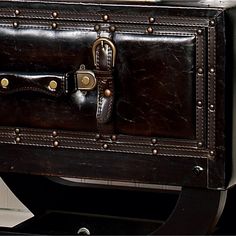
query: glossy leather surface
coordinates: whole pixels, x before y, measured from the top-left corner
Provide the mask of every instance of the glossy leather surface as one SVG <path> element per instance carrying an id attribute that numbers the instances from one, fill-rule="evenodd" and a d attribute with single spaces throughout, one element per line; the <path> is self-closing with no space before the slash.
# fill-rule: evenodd
<path id="1" fill-rule="evenodd" d="M 195 78 L 195 36 L 165 36 L 126 34 L 117 34 L 113 37 L 117 50 L 117 61 L 116 59 L 114 81 L 116 85 L 115 94 L 116 103 L 114 107 L 114 113 L 112 120 L 115 126 L 115 133 L 150 136 L 151 135 L 185 138 L 195 138 L 194 90 Z M 27 72 L 29 74 L 27 80 L 35 87 L 30 91 L 22 93 L 17 96 L 9 95 L 13 88 L 2 89 L 7 96 L 1 96 L 0 101 L 3 105 L 0 109 L 0 124 L 7 125 L 40 128 L 67 129 L 71 130 L 96 131 L 96 112 L 97 100 L 96 91 L 89 91 L 85 94 L 78 92 L 66 95 L 62 92 L 59 100 L 45 95 L 45 85 L 49 83 L 48 79 L 42 79 L 41 88 L 35 83 L 34 74 L 41 73 L 42 77 L 49 73 L 61 74 L 68 73 L 78 70 L 81 64 L 85 64 L 87 69 L 94 70 L 91 48 L 92 44 L 95 39 L 95 32 L 88 33 L 77 31 L 62 31 L 58 32 L 39 29 L 6 29 L 0 27 L 0 39 L 2 43 L 0 47 L 1 70 L 19 73 Z M 18 76 L 10 84 L 14 87 L 15 91 L 24 85 Z M 5 76 L 2 74 L 0 79 Z M 35 89 L 39 92 L 34 93 Z M 32 72 L 32 78 L 29 77 Z"/>

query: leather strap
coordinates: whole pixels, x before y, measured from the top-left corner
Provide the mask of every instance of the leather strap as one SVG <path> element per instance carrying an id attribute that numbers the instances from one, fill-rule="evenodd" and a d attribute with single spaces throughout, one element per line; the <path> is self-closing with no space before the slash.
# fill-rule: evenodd
<path id="1" fill-rule="evenodd" d="M 113 68 L 115 61 L 115 53 L 116 55 L 115 47 L 111 40 L 107 38 L 99 38 L 94 42 L 93 49 L 94 63 L 96 68 L 95 73 L 97 80 L 97 97 L 97 109 L 96 116 L 98 125 L 100 124 L 104 124 L 108 123 L 111 119 L 114 100 L 114 85 L 113 72 Z"/>

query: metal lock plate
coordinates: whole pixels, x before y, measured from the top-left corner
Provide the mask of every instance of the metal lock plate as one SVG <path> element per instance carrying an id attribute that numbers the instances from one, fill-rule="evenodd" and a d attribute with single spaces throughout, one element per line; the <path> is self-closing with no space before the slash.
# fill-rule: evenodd
<path id="1" fill-rule="evenodd" d="M 80 90 L 88 91 L 94 89 L 97 83 L 95 76 L 95 75 L 92 71 L 88 70 L 85 70 L 81 69 L 77 71 L 75 75 L 76 77 L 77 84 L 77 88 Z"/>

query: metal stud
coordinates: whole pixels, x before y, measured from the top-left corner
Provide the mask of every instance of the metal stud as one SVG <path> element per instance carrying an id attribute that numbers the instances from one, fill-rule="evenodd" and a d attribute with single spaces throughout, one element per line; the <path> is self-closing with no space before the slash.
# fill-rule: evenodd
<path id="1" fill-rule="evenodd" d="M 56 81 L 55 80 L 51 80 L 48 86 L 50 90 L 56 90 L 56 89 L 58 85 Z"/>
<path id="2" fill-rule="evenodd" d="M 100 134 L 96 134 L 95 137 L 96 141 L 97 140 L 101 138 L 101 135 Z"/>
<path id="3" fill-rule="evenodd" d="M 153 33 L 153 28 L 152 27 L 148 27 L 147 30 L 148 33 Z"/>
<path id="4" fill-rule="evenodd" d="M 117 140 L 117 136 L 116 135 L 112 135 L 111 138 L 112 141 L 116 141 Z"/>
<path id="5" fill-rule="evenodd" d="M 200 35 L 204 32 L 203 31 L 202 29 L 198 29 L 197 32 L 198 35 Z"/>
<path id="6" fill-rule="evenodd" d="M 107 97 L 110 97 L 112 94 L 111 90 L 107 89 L 104 91 L 104 95 Z"/>
<path id="7" fill-rule="evenodd" d="M 57 136 L 57 132 L 55 131 L 53 131 L 52 135 L 54 136 L 52 137 L 56 137 Z"/>
<path id="8" fill-rule="evenodd" d="M 214 156 L 215 154 L 215 152 L 214 151 L 210 151 L 210 156 Z"/>
<path id="9" fill-rule="evenodd" d="M 16 128 L 15 131 L 16 134 L 19 134 L 20 133 L 20 129 L 18 128 Z"/>
<path id="10" fill-rule="evenodd" d="M 154 23 L 155 22 L 155 18 L 153 17 L 149 17 L 149 23 Z"/>
<path id="11" fill-rule="evenodd" d="M 103 144 L 102 148 L 103 146 L 103 149 L 108 149 L 108 144 Z"/>
<path id="12" fill-rule="evenodd" d="M 52 25 L 52 29 L 56 29 L 58 27 L 57 23 L 53 22 Z"/>
<path id="13" fill-rule="evenodd" d="M 203 68 L 199 68 L 198 71 L 199 74 L 203 74 Z"/>
<path id="14" fill-rule="evenodd" d="M 96 32 L 100 30 L 100 25 L 96 24 L 94 27 L 94 29 Z"/>
<path id="15" fill-rule="evenodd" d="M 58 147 L 59 146 L 59 142 L 58 141 L 54 141 L 53 144 L 54 147 Z"/>
<path id="16" fill-rule="evenodd" d="M 53 18 L 57 18 L 58 17 L 58 13 L 57 12 L 53 12 L 52 15 Z"/>
<path id="17" fill-rule="evenodd" d="M 116 26 L 110 26 L 109 28 L 110 32 L 115 32 L 116 30 Z"/>
<path id="18" fill-rule="evenodd" d="M 6 78 L 1 79 L 1 80 L 0 84 L 1 82 L 1 87 L 5 89 L 7 88 L 9 84 L 9 80 Z"/>
<path id="19" fill-rule="evenodd" d="M 103 15 L 103 17 L 102 17 L 104 21 L 108 21 L 109 17 L 108 15 Z"/>
<path id="20" fill-rule="evenodd" d="M 215 107 L 212 103 L 209 107 L 209 108 L 212 113 L 215 109 Z"/>
<path id="21" fill-rule="evenodd" d="M 203 105 L 202 101 L 198 100 L 200 101 L 197 101 L 197 105 L 200 109 Z"/>
<path id="22" fill-rule="evenodd" d="M 18 22 L 13 22 L 13 27 L 16 28 L 20 25 L 19 24 Z"/>
<path id="23" fill-rule="evenodd" d="M 215 69 L 214 68 L 210 68 L 210 73 L 215 73 Z"/>
<path id="24" fill-rule="evenodd" d="M 20 13 L 20 12 L 17 8 L 14 13 L 16 14 L 14 15 L 19 15 Z"/>
<path id="25" fill-rule="evenodd" d="M 153 155 L 157 155 L 158 154 L 158 150 L 157 149 L 153 149 L 152 151 Z"/>
<path id="26" fill-rule="evenodd" d="M 210 20 L 209 24 L 211 25 L 209 26 L 215 26 L 215 21 L 214 20 Z"/>
<path id="27" fill-rule="evenodd" d="M 203 147 L 203 143 L 201 142 L 202 141 L 198 142 L 197 146 L 200 148 Z"/>
<path id="28" fill-rule="evenodd" d="M 14 170 L 14 166 L 12 166 L 11 165 L 10 170 Z"/>
<path id="29" fill-rule="evenodd" d="M 15 143 L 19 143 L 21 141 L 20 137 L 16 137 L 15 141 L 17 142 Z"/>
<path id="30" fill-rule="evenodd" d="M 153 143 L 151 144 L 156 144 L 157 143 L 157 139 L 156 138 L 152 138 L 151 142 Z"/>

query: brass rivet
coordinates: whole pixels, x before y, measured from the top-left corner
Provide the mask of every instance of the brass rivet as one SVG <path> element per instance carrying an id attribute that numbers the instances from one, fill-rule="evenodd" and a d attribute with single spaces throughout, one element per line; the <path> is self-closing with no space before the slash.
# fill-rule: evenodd
<path id="1" fill-rule="evenodd" d="M 201 35 L 203 32 L 203 30 L 202 29 L 198 29 L 197 32 L 197 34 Z"/>
<path id="2" fill-rule="evenodd" d="M 116 141 L 117 140 L 117 136 L 116 135 L 112 135 L 111 138 L 112 141 Z"/>
<path id="3" fill-rule="evenodd" d="M 54 137 L 57 136 L 57 132 L 55 131 L 54 130 L 52 134 Z"/>
<path id="4" fill-rule="evenodd" d="M 199 74 L 203 74 L 203 69 L 201 68 L 199 68 L 198 71 Z"/>
<path id="5" fill-rule="evenodd" d="M 99 26 L 98 24 L 94 26 L 94 30 L 97 31 L 101 30 L 100 29 L 100 24 Z"/>
<path id="6" fill-rule="evenodd" d="M 84 76 L 83 78 L 82 76 L 81 83 L 84 85 L 88 85 L 90 82 L 90 78 L 88 76 Z"/>
<path id="7" fill-rule="evenodd" d="M 1 84 L 2 88 L 6 89 L 7 88 L 9 84 L 9 80 L 5 78 L 4 78 L 1 80 Z"/>
<path id="8" fill-rule="evenodd" d="M 96 141 L 97 140 L 101 138 L 101 135 L 100 134 L 96 134 L 95 137 Z"/>
<path id="9" fill-rule="evenodd" d="M 203 105 L 202 101 L 198 100 L 200 101 L 197 101 L 197 105 L 198 107 L 202 107 Z"/>
<path id="10" fill-rule="evenodd" d="M 158 150 L 157 149 L 153 149 L 155 150 L 152 150 L 153 155 L 157 155 L 158 154 Z"/>
<path id="11" fill-rule="evenodd" d="M 104 91 L 104 95 L 107 97 L 110 97 L 112 94 L 111 90 L 107 89 Z"/>
<path id="12" fill-rule="evenodd" d="M 58 141 L 54 141 L 53 144 L 54 147 L 56 147 L 60 144 L 59 143 Z"/>
<path id="13" fill-rule="evenodd" d="M 149 17 L 149 21 L 150 23 L 154 23 L 155 22 L 155 18 L 153 17 Z"/>
<path id="14" fill-rule="evenodd" d="M 213 156 L 214 156 L 215 152 L 214 151 L 210 151 L 210 155 Z"/>
<path id="15" fill-rule="evenodd" d="M 153 28 L 152 27 L 148 27 L 147 30 L 148 33 L 153 33 Z"/>
<path id="16" fill-rule="evenodd" d="M 212 113 L 215 109 L 215 107 L 212 103 L 209 107 L 210 111 L 212 111 Z"/>
<path id="17" fill-rule="evenodd" d="M 111 31 L 109 32 L 115 32 L 116 30 L 116 26 L 110 26 L 109 30 Z"/>
<path id="18" fill-rule="evenodd" d="M 151 144 L 156 144 L 157 143 L 157 139 L 156 138 L 152 138 L 151 142 L 153 143 Z"/>
<path id="19" fill-rule="evenodd" d="M 106 149 L 108 148 L 108 144 L 103 144 L 103 148 Z"/>
<path id="20" fill-rule="evenodd" d="M 20 137 L 16 137 L 15 141 L 18 143 L 21 141 Z"/>
<path id="21" fill-rule="evenodd" d="M 21 12 L 17 9 L 16 11 L 15 9 L 15 15 L 19 15 L 20 13 Z"/>
<path id="22" fill-rule="evenodd" d="M 52 25 L 52 29 L 56 29 L 58 27 L 57 23 L 53 22 Z"/>
<path id="23" fill-rule="evenodd" d="M 18 128 L 16 128 L 15 131 L 16 134 L 19 134 L 20 133 L 20 129 Z"/>
<path id="24" fill-rule="evenodd" d="M 215 69 L 213 68 L 211 68 L 210 71 L 210 73 L 215 73 Z"/>
<path id="25" fill-rule="evenodd" d="M 209 22 L 210 26 L 214 26 L 215 25 L 215 21 L 213 20 L 212 20 Z"/>
<path id="26" fill-rule="evenodd" d="M 106 21 L 110 18 L 109 17 L 108 15 L 103 15 L 103 20 Z"/>
<path id="27" fill-rule="evenodd" d="M 203 143 L 202 142 L 198 142 L 198 145 L 197 143 L 198 147 L 202 147 L 203 145 Z"/>
<path id="28" fill-rule="evenodd" d="M 58 86 L 56 81 L 55 80 L 51 80 L 53 81 L 50 81 L 49 85 L 49 89 L 54 90 L 58 87 L 56 86 Z"/>
<path id="29" fill-rule="evenodd" d="M 57 18 L 58 17 L 58 13 L 57 12 L 53 12 L 52 14 L 53 18 Z"/>
<path id="30" fill-rule="evenodd" d="M 19 24 L 18 22 L 13 22 L 13 27 L 16 28 L 20 25 Z"/>

